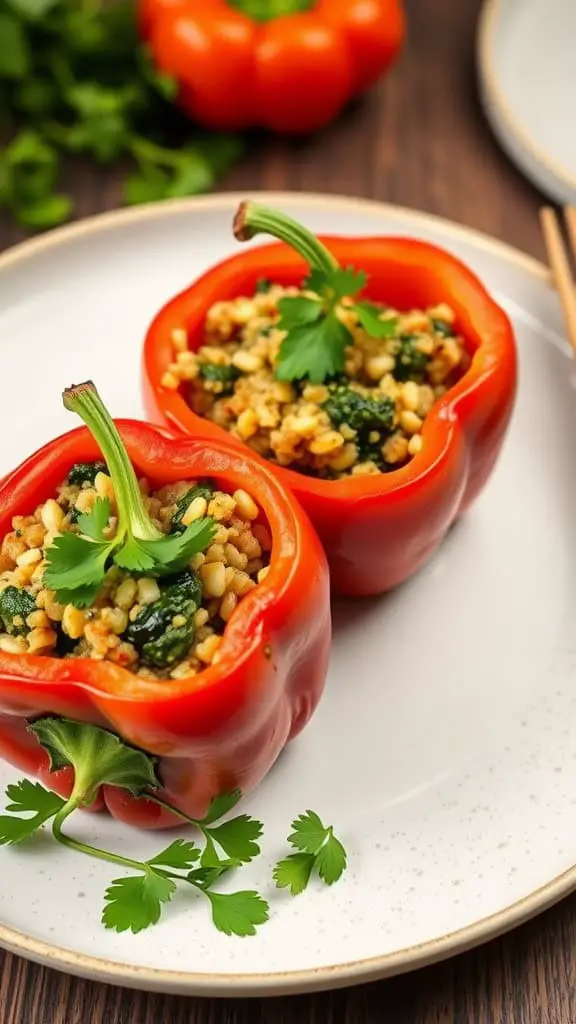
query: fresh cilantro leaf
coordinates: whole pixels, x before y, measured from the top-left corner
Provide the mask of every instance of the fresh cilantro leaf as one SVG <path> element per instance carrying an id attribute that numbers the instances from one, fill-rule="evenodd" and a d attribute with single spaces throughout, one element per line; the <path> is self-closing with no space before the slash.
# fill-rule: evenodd
<path id="1" fill-rule="evenodd" d="M 209 867 L 207 866 L 196 868 L 186 876 L 187 880 L 193 885 L 203 890 L 209 888 L 234 865 L 228 865 L 223 864 L 218 867 Z"/>
<path id="2" fill-rule="evenodd" d="M 78 516 L 77 523 L 80 532 L 85 535 L 96 541 L 105 541 L 103 534 L 108 524 L 110 513 L 110 502 L 108 498 L 97 498 L 90 512 L 83 513 Z"/>
<path id="3" fill-rule="evenodd" d="M 293 832 L 288 836 L 288 841 L 293 847 L 316 856 L 327 837 L 327 831 L 320 818 L 314 811 L 308 810 L 292 822 L 292 826 Z"/>
<path id="4" fill-rule="evenodd" d="M 63 718 L 45 717 L 30 723 L 28 727 L 49 755 L 51 772 L 71 765 L 75 771 L 75 790 L 80 789 L 83 803 L 91 803 L 100 785 L 107 784 L 127 789 L 132 795 L 138 796 L 148 789 L 157 789 L 160 785 L 155 772 L 155 758 L 125 744 L 119 737 L 108 731 L 96 726 Z"/>
<path id="5" fill-rule="evenodd" d="M 245 891 L 229 894 L 216 893 L 208 890 L 204 890 L 212 906 L 212 920 L 217 929 L 227 935 L 236 935 L 242 937 L 256 934 L 256 927 L 266 922 L 269 916 L 269 906 L 256 891 Z"/>
<path id="6" fill-rule="evenodd" d="M 46 818 L 36 815 L 30 818 L 22 818 L 10 815 L 0 815 L 0 845 L 14 845 L 24 841 L 34 834 L 51 815 L 47 815 Z"/>
<path id="7" fill-rule="evenodd" d="M 293 328 L 281 343 L 276 369 L 276 377 L 281 380 L 294 380 L 306 378 L 313 383 L 321 383 L 328 377 L 337 375 L 343 372 L 345 363 L 345 351 L 352 341 L 351 333 L 333 312 L 313 323 Z"/>
<path id="8" fill-rule="evenodd" d="M 54 186 L 58 168 L 58 156 L 53 147 L 47 144 L 35 130 L 27 129 L 18 133 L 6 148 L 3 155 L 4 200 L 10 205 L 15 215 L 24 223 L 38 216 L 45 220 L 45 214 L 42 209 Z"/>
<path id="9" fill-rule="evenodd" d="M 197 862 L 200 856 L 200 850 L 194 842 L 186 841 L 181 839 L 177 839 L 168 846 L 168 847 L 146 862 L 149 866 L 158 865 L 180 869 L 187 869 Z"/>
<path id="10" fill-rule="evenodd" d="M 362 271 L 356 271 L 353 267 L 343 268 L 338 267 L 330 272 L 312 270 L 305 282 L 305 288 L 314 292 L 319 295 L 332 301 L 337 301 L 345 297 L 353 296 L 363 289 L 367 282 L 367 275 Z"/>
<path id="11" fill-rule="evenodd" d="M 29 837 L 64 806 L 65 802 L 62 798 L 48 790 L 39 783 L 34 783 L 24 778 L 17 783 L 9 785 L 6 790 L 6 795 L 10 802 L 5 809 L 10 813 L 0 816 L 0 845 L 14 844 L 23 841 Z M 28 818 L 20 818 L 12 815 L 22 814 L 32 812 L 32 816 Z"/>
<path id="12" fill-rule="evenodd" d="M 331 885 L 338 881 L 346 868 L 347 858 L 345 849 L 338 839 L 332 833 L 320 849 L 316 857 L 316 868 L 320 877 L 327 885 Z"/>
<path id="13" fill-rule="evenodd" d="M 213 170 L 213 174 L 218 177 L 226 173 L 235 162 L 243 156 L 246 148 L 245 140 L 242 136 L 221 132 L 201 132 L 195 140 L 197 148 L 209 162 Z"/>
<path id="14" fill-rule="evenodd" d="M 276 864 L 272 875 L 278 888 L 289 888 L 291 895 L 296 896 L 303 892 L 306 888 L 310 879 L 312 871 L 315 865 L 315 855 L 304 852 L 300 852 L 288 856 Z"/>
<path id="15" fill-rule="evenodd" d="M 57 104 L 57 93 L 52 81 L 46 77 L 29 77 L 23 81 L 15 88 L 14 101 L 20 111 L 36 119 L 51 116 Z"/>
<path id="16" fill-rule="evenodd" d="M 58 158 L 54 147 L 48 144 L 36 130 L 28 129 L 22 131 L 12 139 L 5 152 L 6 158 L 11 167 L 27 171 L 31 169 L 35 171 L 42 166 L 52 171 Z"/>
<path id="17" fill-rule="evenodd" d="M 120 932 L 129 930 L 135 934 L 156 923 L 161 916 L 162 905 L 170 901 L 176 889 L 175 882 L 150 868 L 142 876 L 130 876 L 114 880 L 105 892 L 106 903 L 102 915 L 102 921 L 105 927 Z"/>
<path id="18" fill-rule="evenodd" d="M 207 829 L 210 838 L 218 844 L 225 852 L 229 858 L 244 863 L 248 863 L 260 853 L 260 848 L 256 841 L 262 834 L 263 830 L 262 823 L 246 815 L 241 815 L 214 828 Z"/>
<path id="19" fill-rule="evenodd" d="M 148 542 L 132 537 L 125 541 L 120 549 L 115 552 L 114 562 L 120 567 L 132 572 L 140 573 L 144 573 L 155 568 L 155 558 L 153 553 L 149 549 Z"/>
<path id="20" fill-rule="evenodd" d="M 25 78 L 29 72 L 31 64 L 31 56 L 29 42 L 24 28 L 21 22 L 11 13 L 0 11 L 0 79 L 9 79 L 16 80 Z"/>
<path id="21" fill-rule="evenodd" d="M 36 20 L 41 18 L 58 5 L 61 0 L 8 0 L 9 5 L 18 15 L 31 20 Z"/>
<path id="22" fill-rule="evenodd" d="M 128 126 L 126 117 L 120 113 L 112 111 L 101 115 L 95 114 L 80 121 L 69 130 L 66 140 L 66 147 L 71 151 L 77 153 L 88 153 L 101 163 L 109 163 L 118 158 L 126 148 L 126 140 L 128 133 Z"/>
<path id="23" fill-rule="evenodd" d="M 291 380 L 307 379 L 314 383 L 321 383 L 329 377 L 337 376 L 344 371 L 346 349 L 352 342 L 351 332 L 337 315 L 338 302 L 343 298 L 355 294 L 366 285 L 365 272 L 337 267 L 331 271 L 313 269 L 304 284 L 305 289 L 315 292 L 320 298 L 316 299 L 306 296 L 290 297 L 280 300 L 278 307 L 280 313 L 279 328 L 287 333 L 281 344 L 276 365 L 276 377 L 281 380 Z"/>
<path id="24" fill-rule="evenodd" d="M 154 64 L 148 47 L 145 45 L 141 47 L 138 55 L 139 59 L 139 66 L 145 81 L 155 89 L 165 100 L 172 101 L 176 99 L 179 89 L 177 80 L 171 76 L 157 70 Z"/>
<path id="25" fill-rule="evenodd" d="M 214 184 L 214 174 L 208 162 L 200 151 L 188 148 L 181 151 L 182 161 L 166 190 L 166 198 L 176 198 L 199 194 L 210 190 Z"/>
<path id="26" fill-rule="evenodd" d="M 145 172 L 141 171 L 136 172 L 126 179 L 123 186 L 123 195 L 125 203 L 132 205 L 158 201 L 165 198 L 170 178 L 167 172 L 159 168 L 152 167 Z"/>
<path id="27" fill-rule="evenodd" d="M 59 602 L 64 606 L 70 604 L 80 609 L 92 607 L 101 589 L 101 581 L 94 584 L 77 587 L 73 589 L 58 587 L 57 594 Z"/>
<path id="28" fill-rule="evenodd" d="M 46 230 L 57 226 L 68 220 L 74 207 L 72 198 L 65 194 L 54 194 L 32 203 L 15 206 L 14 211 L 19 222 L 25 227 L 35 230 Z"/>
<path id="29" fill-rule="evenodd" d="M 205 845 L 200 858 L 200 864 L 202 869 L 216 870 L 220 874 L 232 868 L 239 867 L 242 863 L 240 860 L 231 858 L 221 858 L 216 849 L 215 843 L 209 833 L 204 833 Z"/>
<path id="30" fill-rule="evenodd" d="M 114 550 L 114 542 L 96 542 L 68 532 L 56 537 L 46 552 L 46 568 L 43 575 L 43 582 L 45 586 L 58 592 L 62 590 L 69 591 L 85 588 L 100 587 L 106 571 L 106 565 Z"/>
<path id="31" fill-rule="evenodd" d="M 322 304 L 319 300 L 305 297 L 287 297 L 279 300 L 277 305 L 280 316 L 280 320 L 278 324 L 279 329 L 284 330 L 289 330 L 294 327 L 316 322 L 322 314 L 323 310 Z"/>
<path id="32" fill-rule="evenodd" d="M 376 338 L 389 338 L 394 337 L 399 321 L 398 317 L 390 317 L 386 319 L 381 319 L 379 308 L 367 302 L 355 303 L 353 308 L 357 315 L 360 322 L 369 335 Z"/>
<path id="33" fill-rule="evenodd" d="M 115 556 L 116 564 L 131 571 L 144 571 L 153 568 L 158 575 L 168 574 L 186 567 L 194 555 L 204 550 L 209 544 L 216 530 L 216 523 L 212 518 L 206 517 L 192 522 L 183 533 L 168 535 L 157 540 L 147 541 L 132 539 L 124 544 Z"/>
<path id="34" fill-rule="evenodd" d="M 274 870 L 273 875 L 279 888 L 289 888 L 293 896 L 301 893 L 306 887 L 314 869 L 325 884 L 330 885 L 337 881 L 345 870 L 347 857 L 344 847 L 334 834 L 332 826 L 325 826 L 316 812 L 308 810 L 292 822 L 292 832 L 287 839 L 290 845 L 299 851 L 278 862 Z"/>
<path id="35" fill-rule="evenodd" d="M 6 806 L 6 810 L 12 813 L 23 813 L 31 811 L 42 813 L 46 812 L 53 813 L 66 802 L 62 798 L 39 783 L 25 778 L 16 783 L 10 784 L 6 787 L 6 796 L 10 802 Z"/>
<path id="36" fill-rule="evenodd" d="M 208 811 L 200 823 L 203 825 L 209 825 L 225 815 L 237 805 L 242 796 L 242 792 L 239 788 L 228 793 L 224 793 L 217 796 L 212 800 Z"/>

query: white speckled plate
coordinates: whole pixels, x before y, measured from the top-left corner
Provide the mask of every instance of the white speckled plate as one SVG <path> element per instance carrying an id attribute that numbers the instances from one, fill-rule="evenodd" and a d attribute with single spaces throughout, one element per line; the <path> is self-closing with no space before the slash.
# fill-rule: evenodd
<path id="1" fill-rule="evenodd" d="M 535 184 L 559 203 L 576 203 L 576 62 L 574 58 L 576 34 L 576 2 L 569 0 L 486 0 L 480 19 L 477 46 L 477 56 L 481 95 L 486 114 L 499 141 L 510 157 Z"/>
<path id="2" fill-rule="evenodd" d="M 99 923 L 102 894 L 115 869 L 45 843 L 0 852 L 0 944 L 21 954 L 74 973 L 136 987 L 201 994 L 268 994 L 334 987 L 403 971 L 466 949 L 523 921 L 576 887 L 574 822 L 576 813 L 576 508 L 574 375 L 555 296 L 540 265 L 510 248 L 440 220 L 368 202 L 298 195 L 267 196 L 318 230 L 348 234 L 405 233 L 433 240 L 458 254 L 478 272 L 513 317 L 520 349 L 520 395 L 505 453 L 482 500 L 452 533 L 433 562 L 411 583 L 385 599 L 335 607 L 336 633 L 328 689 L 316 718 L 245 806 L 265 822 L 264 855 L 244 875 L 270 898 L 273 916 L 257 937 L 240 940 L 214 933 L 203 905 L 177 899 L 158 926 L 137 936 L 110 934 Z M 215 260 L 234 250 L 229 224 L 239 196 L 220 196 L 105 215 L 22 246 L 0 257 L 1 474 L 42 442 L 73 425 L 58 400 L 63 385 L 92 376 L 116 415 L 140 415 L 138 352 L 146 325 L 159 305 Z M 290 818 L 312 806 L 336 826 L 349 851 L 349 871 L 331 891 L 316 886 L 296 900 L 276 893 L 270 883 L 270 868 L 282 850 Z M 135 856 L 152 855 L 159 839 L 86 814 L 73 823 L 79 834 Z M 18 778 L 9 767 L 0 767 L 0 786 Z"/>

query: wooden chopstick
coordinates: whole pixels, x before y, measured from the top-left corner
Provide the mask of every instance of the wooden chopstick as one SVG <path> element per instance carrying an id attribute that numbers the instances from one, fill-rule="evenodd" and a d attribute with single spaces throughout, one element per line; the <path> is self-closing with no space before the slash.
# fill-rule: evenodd
<path id="1" fill-rule="evenodd" d="M 576 355 L 576 282 L 572 271 L 569 254 L 563 238 L 559 220 L 553 208 L 545 207 L 540 210 L 540 220 L 550 266 L 554 280 L 563 308 L 568 337 L 573 350 Z M 570 247 L 576 261 L 576 207 L 566 207 L 564 211 Z"/>

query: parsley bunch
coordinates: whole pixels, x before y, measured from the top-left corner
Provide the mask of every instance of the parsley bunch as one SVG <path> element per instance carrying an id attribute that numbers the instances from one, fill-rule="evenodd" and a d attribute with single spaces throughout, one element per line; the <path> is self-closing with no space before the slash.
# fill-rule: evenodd
<path id="1" fill-rule="evenodd" d="M 64 393 L 64 405 L 83 419 L 100 447 L 113 483 L 117 506 L 117 525 L 113 535 L 109 537 L 110 500 L 98 498 L 90 512 L 81 514 L 77 521 L 78 533 L 66 532 L 57 536 L 46 552 L 46 568 L 43 575 L 44 586 L 55 591 L 58 602 L 79 607 L 89 607 L 96 598 L 111 563 L 131 572 L 155 576 L 168 575 L 186 567 L 193 556 L 208 547 L 216 529 L 215 521 L 208 516 L 195 520 L 181 533 L 165 535 L 154 524 L 147 513 L 134 469 L 117 429 L 91 381 L 68 389 Z"/>
<path id="2" fill-rule="evenodd" d="M 0 845 L 19 845 L 51 821 L 53 839 L 69 849 L 113 864 L 132 872 L 114 879 L 105 891 L 102 922 L 107 929 L 137 933 L 159 921 L 164 906 L 171 901 L 180 883 L 207 899 L 215 928 L 226 935 L 251 936 L 269 918 L 269 905 L 256 890 L 221 892 L 213 888 L 223 876 L 251 862 L 261 853 L 258 841 L 264 829 L 261 822 L 245 814 L 221 821 L 242 798 L 239 790 L 216 797 L 203 819 L 193 819 L 158 796 L 161 784 L 156 772 L 156 758 L 122 742 L 116 735 L 92 725 L 58 717 L 45 717 L 27 726 L 48 754 L 51 772 L 70 766 L 74 769 L 74 786 L 67 800 L 26 778 L 7 787 L 7 813 L 0 816 Z M 101 785 L 111 785 L 153 801 L 195 827 L 201 841 L 177 838 L 148 860 L 138 860 L 79 841 L 63 830 L 64 823 L 78 809 L 92 804 Z M 346 865 L 346 854 L 330 828 L 325 829 L 316 813 L 308 811 L 293 823 L 294 834 L 288 840 L 302 852 L 278 863 L 273 874 L 279 888 L 289 887 L 293 896 L 303 891 L 315 866 L 321 879 L 330 885 L 340 877 Z"/>
<path id="3" fill-rule="evenodd" d="M 276 362 L 276 378 L 291 381 L 306 379 L 313 383 L 320 383 L 340 375 L 344 371 L 346 350 L 353 342 L 352 332 L 340 316 L 343 298 L 349 300 L 346 308 L 354 312 L 365 331 L 373 337 L 381 339 L 393 337 L 398 323 L 397 317 L 383 317 L 377 306 L 356 297 L 365 289 L 368 279 L 364 271 L 341 267 L 326 247 L 304 227 L 286 215 L 254 203 L 244 202 L 240 207 L 234 220 L 234 234 L 239 241 L 246 241 L 261 233 L 267 233 L 289 244 L 309 263 L 310 271 L 303 284 L 304 295 L 283 298 L 278 303 L 280 318 L 277 325 L 286 335 L 281 344 Z"/>
<path id="4" fill-rule="evenodd" d="M 206 192 L 238 157 L 242 147 L 238 137 L 193 131 L 187 119 L 173 105 L 177 89 L 176 82 L 156 71 L 137 34 L 135 0 L 0 0 L 0 131 L 10 143 L 0 149 L 0 201 L 23 226 L 33 230 L 48 228 L 67 220 L 73 211 L 73 199 L 58 187 L 62 154 L 79 154 L 102 164 L 128 160 L 132 167 L 123 185 L 123 201 L 130 204 Z"/>

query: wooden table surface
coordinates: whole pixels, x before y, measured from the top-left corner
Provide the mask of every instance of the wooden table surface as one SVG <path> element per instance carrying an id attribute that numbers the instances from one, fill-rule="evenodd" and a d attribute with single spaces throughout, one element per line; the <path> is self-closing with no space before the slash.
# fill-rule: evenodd
<path id="1" fill-rule="evenodd" d="M 496 236 L 542 259 L 543 253 L 536 212 L 542 198 L 499 152 L 485 124 L 476 96 L 473 45 L 480 0 L 407 0 L 410 41 L 392 76 L 338 123 L 308 143 L 265 140 L 223 184 L 224 189 L 287 189 L 366 196 L 438 214 Z M 0 1019 L 3 1024 L 253 1024 L 457 1024 L 576 1024 L 576 896 L 515 932 L 476 951 L 405 977 L 342 992 L 265 1001 L 201 1000 L 135 993 L 77 980 L 0 953 Z M 71 178 L 80 217 L 117 205 L 117 177 L 75 169 Z M 19 240 L 19 234 L 12 226 L 0 220 L 0 246 Z"/>

